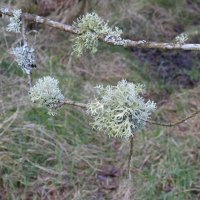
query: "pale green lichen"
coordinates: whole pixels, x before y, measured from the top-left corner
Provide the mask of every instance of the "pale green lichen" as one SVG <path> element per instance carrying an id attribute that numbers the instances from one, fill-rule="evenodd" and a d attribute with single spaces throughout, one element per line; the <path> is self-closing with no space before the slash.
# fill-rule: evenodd
<path id="1" fill-rule="evenodd" d="M 137 84 L 129 83 L 125 80 L 121 80 L 117 86 L 105 86 L 107 87 L 99 86 L 96 87 L 97 93 L 97 99 L 87 104 L 87 112 L 92 116 L 94 121 L 92 126 L 96 129 L 100 131 L 106 132 L 109 136 L 113 137 L 117 137 L 128 138 L 138 131 L 144 128 L 149 117 L 151 113 L 155 111 L 157 105 L 152 101 L 148 100 L 147 102 L 139 95 L 144 93 L 144 86 L 140 84 L 135 85 Z"/>
<path id="2" fill-rule="evenodd" d="M 119 28 L 115 27 L 113 31 L 110 27 L 109 27 L 107 22 L 106 22 L 100 17 L 95 13 L 93 12 L 94 13 L 89 13 L 84 16 L 80 18 L 78 18 L 77 22 L 74 22 L 73 27 L 79 31 L 79 35 L 74 39 L 73 52 L 75 55 L 80 56 L 87 50 L 92 51 L 90 52 L 95 53 L 97 51 L 98 43 L 98 38 L 101 37 L 105 39 L 106 41 L 110 41 L 116 44 L 124 41 L 121 37 L 122 32 Z"/>
<path id="3" fill-rule="evenodd" d="M 56 109 L 58 108 L 58 104 L 62 102 L 64 99 L 64 97 L 61 92 L 58 86 L 59 82 L 56 79 L 49 76 L 45 76 L 47 77 L 40 78 L 36 83 L 30 90 L 29 94 L 30 98 L 33 103 L 37 103 L 39 106 L 47 108 L 49 111 L 48 113 L 51 115 L 55 115 L 56 113 Z"/>
<path id="4" fill-rule="evenodd" d="M 21 18 L 22 11 L 21 10 L 21 9 L 17 10 L 13 10 L 13 15 L 14 16 L 10 17 L 10 23 L 8 25 L 6 30 L 9 32 L 11 32 L 20 33 L 21 31 L 21 27 L 22 23 L 20 18 Z"/>
<path id="5" fill-rule="evenodd" d="M 179 34 L 181 35 L 176 36 L 175 41 L 176 43 L 180 44 L 184 44 L 188 39 L 188 34 L 184 33 Z"/>
<path id="6" fill-rule="evenodd" d="M 36 68 L 35 61 L 35 50 L 31 47 L 29 47 L 27 43 L 24 43 L 24 45 L 18 47 L 12 48 L 11 52 L 9 52 L 15 56 L 15 59 L 18 64 L 21 68 L 26 74 L 31 74 L 32 71 L 35 66 Z"/>

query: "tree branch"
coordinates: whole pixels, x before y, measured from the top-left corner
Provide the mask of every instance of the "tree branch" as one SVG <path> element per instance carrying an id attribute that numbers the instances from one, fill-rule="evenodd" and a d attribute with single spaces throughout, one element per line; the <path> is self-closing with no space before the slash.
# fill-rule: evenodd
<path id="1" fill-rule="evenodd" d="M 200 113 L 200 110 L 198 110 L 194 112 L 190 115 L 185 118 L 180 120 L 173 123 L 165 123 L 153 121 L 148 120 L 145 122 L 152 124 L 158 125 L 161 126 L 172 127 L 180 124 L 188 120 L 189 119 L 193 118 L 195 116 Z"/>
<path id="2" fill-rule="evenodd" d="M 58 107 L 62 107 L 64 105 L 69 105 L 79 107 L 86 109 L 87 107 L 87 105 L 83 103 L 76 102 L 71 100 L 66 99 L 58 105 Z"/>
<path id="3" fill-rule="evenodd" d="M 116 45 L 115 41 L 107 39 L 104 38 L 106 37 L 100 37 L 99 40 L 103 42 L 108 44 L 113 45 L 121 46 L 129 48 L 143 48 L 162 49 L 168 49 L 173 50 L 171 49 L 182 50 L 200 50 L 200 44 L 185 44 L 169 43 L 149 42 L 148 42 L 144 40 L 136 41 L 134 41 L 127 39 L 122 40 L 125 42 L 121 43 L 117 43 Z M 74 34 L 80 34 L 79 31 L 70 25 L 68 25 L 51 20 L 47 18 L 31 14 L 27 13 L 23 13 L 22 16 L 25 19 L 29 21 L 33 21 L 36 23 L 44 24 L 57 29 Z M 1 10 L 0 8 L 0 12 L 1 16 L 2 14 L 10 16 L 13 16 L 13 9 L 3 8 Z"/>
<path id="4" fill-rule="evenodd" d="M 146 123 L 162 126 L 171 127 L 176 126 L 188 120 L 189 119 L 190 119 L 199 114 L 200 114 L 200 110 L 197 110 L 188 116 L 184 118 L 173 123 L 166 123 L 154 121 L 147 120 L 144 122 L 148 122 Z M 88 108 L 87 107 L 87 104 L 77 102 L 72 100 L 66 99 L 58 105 L 58 107 L 62 107 L 64 105 L 69 105 L 83 108 L 84 109 Z"/>
<path id="5" fill-rule="evenodd" d="M 27 13 L 22 13 L 22 18 L 24 18 L 26 20 L 30 21 L 34 21 L 36 23 L 44 24 L 49 26 L 63 31 L 68 32 L 75 34 L 78 34 L 78 31 L 73 28 L 72 26 L 63 24 L 46 18 L 44 17 L 39 16 Z M 13 10 L 8 8 L 1 8 L 0 10 L 0 14 L 9 16 L 13 16 Z"/>

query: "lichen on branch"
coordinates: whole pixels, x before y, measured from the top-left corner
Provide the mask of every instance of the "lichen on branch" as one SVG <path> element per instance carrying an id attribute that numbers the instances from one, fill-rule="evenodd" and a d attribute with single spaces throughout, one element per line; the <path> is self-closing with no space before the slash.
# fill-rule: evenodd
<path id="1" fill-rule="evenodd" d="M 75 37 L 73 47 L 73 51 L 75 55 L 80 56 L 87 50 L 92 51 L 90 52 L 95 53 L 97 51 L 98 43 L 99 38 L 103 38 L 106 40 L 113 40 L 113 42 L 122 42 L 123 40 L 121 37 L 122 31 L 117 27 L 114 28 L 114 31 L 113 29 L 109 27 L 108 23 L 106 22 L 100 17 L 95 13 L 94 12 L 92 13 L 88 13 L 84 16 L 81 17 L 76 20 L 78 21 L 73 23 L 73 27 L 79 31 L 79 35 Z"/>
<path id="2" fill-rule="evenodd" d="M 19 10 L 13 10 L 13 16 L 9 18 L 10 22 L 7 26 L 6 30 L 9 32 L 11 32 L 20 33 L 21 31 L 21 24 L 22 26 L 21 16 L 22 12 L 20 8 Z M 6 13 L 6 9 L 5 11 L 6 7 L 5 9 L 1 9 L 1 11 Z"/>
<path id="3" fill-rule="evenodd" d="M 87 108 L 87 112 L 92 116 L 94 121 L 92 122 L 94 128 L 100 131 L 106 132 L 109 136 L 114 137 L 130 138 L 136 132 L 144 128 L 146 124 L 146 121 L 149 117 L 151 113 L 155 111 L 157 105 L 153 101 L 149 100 L 145 102 L 144 98 L 140 94 L 144 93 L 144 85 L 139 84 L 129 83 L 125 80 L 121 80 L 116 86 L 108 86 L 104 87 L 101 85 L 96 87 L 97 93 L 97 97 L 93 102 L 88 103 Z"/>
<path id="4" fill-rule="evenodd" d="M 24 72 L 27 74 L 31 74 L 32 69 L 35 67 L 36 67 L 35 62 L 35 50 L 31 47 L 29 47 L 27 43 L 22 44 L 24 45 L 18 47 L 12 48 L 11 52 L 10 53 L 14 55 L 16 61 L 23 71 Z"/>
<path id="5" fill-rule="evenodd" d="M 122 37 L 117 38 L 113 37 L 111 33 L 111 38 L 108 34 L 102 38 L 102 37 L 97 38 L 101 41 L 107 44 L 121 46 L 128 48 L 141 48 L 162 49 L 166 49 L 173 50 L 171 49 L 184 50 L 190 50 L 199 51 L 200 49 L 200 44 L 190 44 L 169 42 L 169 43 L 147 41 L 143 40 L 137 41 L 126 39 L 120 38 Z M 23 19 L 28 21 L 32 21 L 36 23 L 44 24 L 53 28 L 81 36 L 79 31 L 76 27 L 76 25 L 71 26 L 71 25 L 64 24 L 44 17 L 39 16 L 30 14 L 31 13 L 22 13 Z M 0 14 L 7 15 L 12 17 L 14 13 L 14 9 L 2 8 L 0 10 Z M 86 48 L 82 50 L 87 50 L 87 48 Z"/>
<path id="6" fill-rule="evenodd" d="M 55 115 L 59 104 L 60 103 L 64 100 L 64 97 L 60 90 L 58 86 L 59 82 L 55 78 L 48 76 L 47 76 L 37 80 L 36 84 L 30 89 L 29 94 L 30 98 L 33 103 L 37 103 L 39 106 L 47 108 L 49 111 L 48 113 L 51 115 Z"/>

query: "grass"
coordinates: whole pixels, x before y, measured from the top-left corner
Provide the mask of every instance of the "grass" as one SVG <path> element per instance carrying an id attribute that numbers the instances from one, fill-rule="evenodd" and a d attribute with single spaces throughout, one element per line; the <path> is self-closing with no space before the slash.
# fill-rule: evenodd
<path id="1" fill-rule="evenodd" d="M 28 90 L 27 80 L 18 67 L 11 60 L 5 52 L 6 43 L 11 46 L 13 39 L 9 34 L 4 38 L 1 33 L 1 50 L 2 54 L 0 68 L 1 73 L 0 78 L 0 176 L 0 198 L 8 200 L 42 199 L 105 200 L 117 200 L 125 198 L 140 200 L 188 200 L 192 199 L 196 200 L 200 198 L 199 159 L 199 125 L 198 116 L 187 122 L 175 128 L 168 129 L 150 125 L 147 130 L 137 134 L 134 145 L 134 155 L 132 163 L 132 170 L 133 182 L 127 182 L 127 157 L 129 150 L 127 142 L 116 139 L 107 138 L 105 134 L 95 132 L 89 124 L 90 120 L 83 111 L 67 106 L 59 111 L 57 117 L 49 117 L 45 109 L 36 107 L 30 104 L 27 94 Z M 152 67 L 146 58 L 144 62 L 134 56 L 134 52 L 126 49 L 101 45 L 98 53 L 92 56 L 86 55 L 80 59 L 70 57 L 70 36 L 52 30 L 49 35 L 49 28 L 40 31 L 40 36 L 36 35 L 37 43 L 31 34 L 30 39 L 37 48 L 37 56 L 38 68 L 33 74 L 34 81 L 42 75 L 53 75 L 59 80 L 62 91 L 66 96 L 77 101 L 87 102 L 89 98 L 94 96 L 93 86 L 100 83 L 105 84 L 114 84 L 123 78 L 135 82 L 146 82 L 148 95 L 153 99 L 159 99 L 159 108 L 154 119 L 165 121 L 174 121 L 187 115 L 199 107 L 200 90 L 198 85 L 193 89 L 176 89 L 172 85 L 168 85 L 160 78 L 152 75 Z M 149 38 L 159 40 L 167 40 L 178 33 L 174 28 L 180 24 L 181 31 L 189 27 L 197 18 L 198 13 L 192 12 L 187 6 L 183 7 L 183 1 L 173 1 L 151 0 L 154 6 L 150 5 L 149 1 L 135 1 L 131 3 L 125 0 L 123 4 L 118 0 L 105 2 L 101 1 L 97 4 L 92 5 L 104 18 L 120 25 L 126 32 L 125 36 L 134 39 L 140 39 Z M 188 76 L 198 82 L 198 61 L 195 56 L 194 67 L 187 72 Z M 183 18 L 179 12 L 175 12 L 176 7 L 188 14 Z M 193 1 L 195 6 L 199 1 Z M 172 16 L 170 12 L 174 8 Z"/>
<path id="2" fill-rule="evenodd" d="M 19 116 L 21 112 L 19 109 L 14 122 L 6 130 L 5 128 L 7 124 L 6 121 L 3 127 L 3 131 L 1 134 L 0 151 L 1 163 L 0 161 L 1 177 L 1 186 L 7 194 L 6 199 L 12 199 L 16 195 L 20 200 L 25 195 L 30 195 L 32 199 L 36 198 L 37 199 L 53 198 L 51 194 L 55 192 L 61 198 L 68 199 L 72 199 L 77 192 L 74 186 L 78 184 L 82 188 L 89 190 L 88 185 L 82 185 L 82 183 L 90 181 L 93 177 L 94 171 L 103 158 L 103 151 L 101 146 L 87 146 L 88 142 L 84 145 L 84 139 L 80 138 L 75 133 L 71 139 L 71 135 L 67 135 L 67 131 L 63 134 L 58 130 L 49 130 L 42 125 L 42 121 L 39 125 L 25 121 Z M 80 173 L 82 174 L 78 180 L 77 178 Z M 56 121 L 54 125 L 56 128 Z M 21 189 L 24 192 L 20 192 Z"/>
<path id="3" fill-rule="evenodd" d="M 194 192 L 196 188 L 200 184 L 196 180 L 199 172 L 197 166 L 191 165 L 192 161 L 193 162 L 199 163 L 199 159 L 197 158 L 199 153 L 198 148 L 198 142 L 191 136 L 187 136 L 181 139 L 180 136 L 175 135 L 176 133 L 172 131 L 168 134 L 164 131 L 161 135 L 154 137 L 150 132 L 150 139 L 149 136 L 145 138 L 145 144 L 144 150 L 140 153 L 143 154 L 149 158 L 143 166 L 142 164 L 142 169 L 137 175 L 137 185 L 144 186 L 141 188 L 137 188 L 138 192 L 135 199 L 156 199 L 171 199 L 175 200 L 184 199 L 198 199 L 199 197 Z M 189 152 L 195 152 L 195 155 L 191 156 Z M 143 140 L 140 142 L 144 142 Z"/>
<path id="4" fill-rule="evenodd" d="M 16 64 L 14 64 L 8 61 L 8 59 L 3 59 L 1 63 L 0 64 L 0 70 L 7 76 L 23 76 L 23 73 L 19 66 Z"/>
<path id="5" fill-rule="evenodd" d="M 171 8 L 172 9 L 177 9 L 178 6 L 179 8 L 185 5 L 185 0 L 166 0 L 168 1 L 164 0 L 151 0 L 151 2 L 167 9 Z"/>

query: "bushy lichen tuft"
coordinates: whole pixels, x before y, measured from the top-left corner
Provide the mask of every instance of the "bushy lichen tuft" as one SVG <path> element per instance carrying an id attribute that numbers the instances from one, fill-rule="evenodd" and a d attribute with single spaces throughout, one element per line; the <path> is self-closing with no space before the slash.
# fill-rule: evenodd
<path id="1" fill-rule="evenodd" d="M 144 86 L 140 84 L 135 85 L 137 84 L 129 83 L 125 80 L 121 80 L 117 86 L 108 86 L 104 87 L 100 85 L 96 87 L 97 93 L 97 99 L 87 104 L 87 108 L 88 106 L 87 112 L 92 116 L 94 120 L 93 125 L 95 129 L 106 132 L 109 136 L 116 137 L 128 138 L 138 131 L 144 128 L 147 120 L 152 112 L 156 110 L 156 104 L 152 101 L 148 100 L 147 102 L 139 95 L 144 93 Z"/>
<path id="2" fill-rule="evenodd" d="M 98 43 L 98 38 L 101 37 L 105 38 L 105 40 L 111 40 L 111 39 L 116 42 L 118 42 L 123 41 L 121 37 L 122 32 L 119 28 L 115 27 L 114 31 L 109 27 L 107 22 L 106 22 L 100 17 L 95 13 L 93 12 L 94 13 L 89 13 L 84 16 L 83 16 L 76 21 L 78 22 L 74 22 L 73 27 L 79 30 L 80 35 L 75 38 L 74 40 L 73 51 L 77 56 L 81 56 L 86 50 L 90 50 L 93 54 L 97 51 Z"/>
<path id="3" fill-rule="evenodd" d="M 62 102 L 64 99 L 64 97 L 61 92 L 58 86 L 59 82 L 56 79 L 49 76 L 45 76 L 47 77 L 40 78 L 36 83 L 30 90 L 29 95 L 32 102 L 37 104 L 42 107 L 46 107 L 49 111 L 48 113 L 51 115 L 55 115 L 56 113 L 56 109 L 58 108 L 58 104 Z"/>
<path id="4" fill-rule="evenodd" d="M 184 44 L 188 39 L 188 34 L 184 33 L 182 33 L 175 38 L 175 42 L 178 44 Z"/>
<path id="5" fill-rule="evenodd" d="M 15 57 L 15 59 L 18 64 L 25 73 L 30 74 L 32 70 L 36 65 L 35 64 L 35 58 L 34 49 L 30 47 L 29 47 L 27 43 L 26 43 L 22 46 L 14 48 L 11 51 L 11 55 L 12 53 Z"/>
<path id="6" fill-rule="evenodd" d="M 22 23 L 20 18 L 21 18 L 22 11 L 20 9 L 18 10 L 13 10 L 13 17 L 10 17 L 10 23 L 8 25 L 6 30 L 9 32 L 11 32 L 20 33 L 21 31 L 21 27 Z"/>

